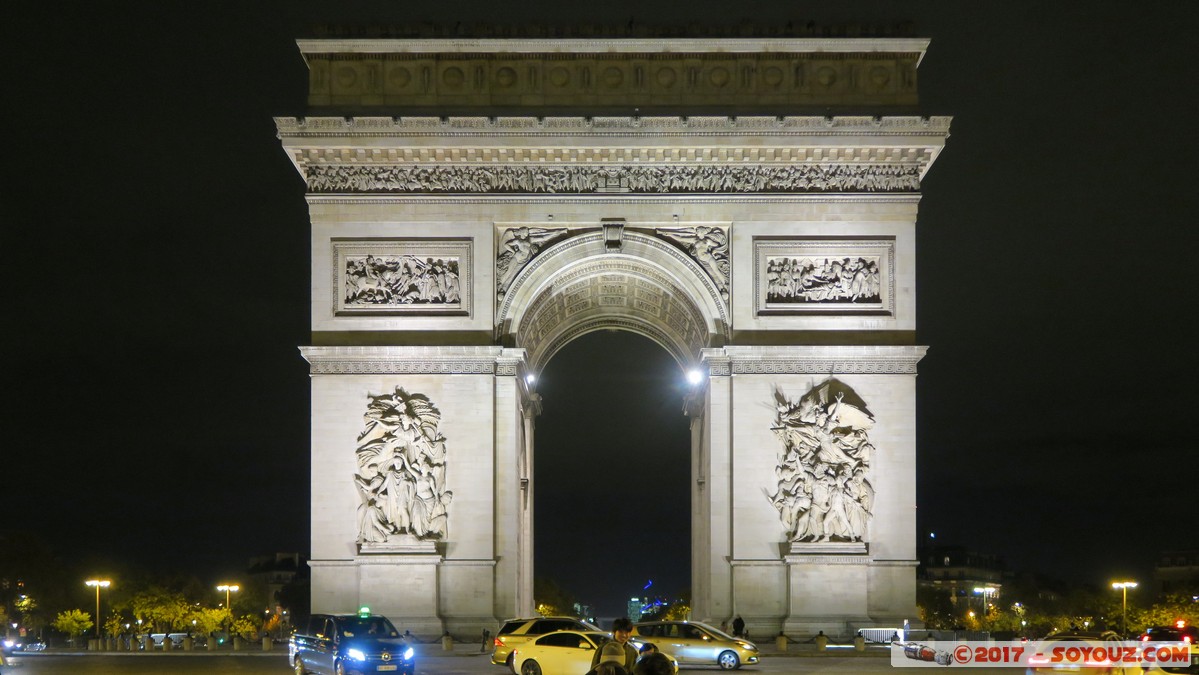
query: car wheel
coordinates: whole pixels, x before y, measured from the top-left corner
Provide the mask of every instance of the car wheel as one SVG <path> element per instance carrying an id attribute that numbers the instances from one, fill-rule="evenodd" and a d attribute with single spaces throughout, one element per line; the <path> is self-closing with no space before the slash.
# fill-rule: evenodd
<path id="1" fill-rule="evenodd" d="M 307 671 L 304 667 L 302 660 L 298 655 L 294 661 L 294 671 L 295 675 L 306 675 Z"/>
<path id="2" fill-rule="evenodd" d="M 728 670 L 737 669 L 740 665 L 739 658 L 735 652 L 731 651 L 723 651 L 718 657 L 718 664 L 721 669 Z"/>
<path id="3" fill-rule="evenodd" d="M 343 662 L 339 660 L 335 663 L 334 668 L 335 675 L 346 675 L 345 667 Z"/>
<path id="4" fill-rule="evenodd" d="M 541 675 L 542 672 L 540 666 L 535 661 L 530 659 L 524 662 L 521 667 L 521 675 Z"/>

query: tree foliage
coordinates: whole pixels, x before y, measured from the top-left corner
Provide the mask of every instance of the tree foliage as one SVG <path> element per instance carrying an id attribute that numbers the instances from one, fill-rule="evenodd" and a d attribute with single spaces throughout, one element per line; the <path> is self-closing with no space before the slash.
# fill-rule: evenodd
<path id="1" fill-rule="evenodd" d="M 92 629 L 95 625 L 90 614 L 78 609 L 73 609 L 64 611 L 59 613 L 52 624 L 55 629 L 73 638 L 74 637 L 83 635 Z"/>

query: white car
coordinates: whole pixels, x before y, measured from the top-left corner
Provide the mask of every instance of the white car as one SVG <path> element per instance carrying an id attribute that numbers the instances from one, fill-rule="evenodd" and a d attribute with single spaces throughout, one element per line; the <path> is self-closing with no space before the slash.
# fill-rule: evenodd
<path id="1" fill-rule="evenodd" d="M 592 667 L 592 660 L 597 650 L 606 642 L 612 639 L 608 633 L 592 631 L 558 631 L 546 634 L 518 647 L 513 651 L 512 663 L 513 671 L 518 675 L 585 675 Z M 674 672 L 678 671 L 677 661 L 667 653 L 666 655 L 671 661 Z"/>

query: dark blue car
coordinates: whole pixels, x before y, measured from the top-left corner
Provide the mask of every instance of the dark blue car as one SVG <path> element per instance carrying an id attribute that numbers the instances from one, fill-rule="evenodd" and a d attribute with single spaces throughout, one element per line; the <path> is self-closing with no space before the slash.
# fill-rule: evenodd
<path id="1" fill-rule="evenodd" d="M 346 615 L 314 614 L 302 625 L 298 626 L 289 643 L 289 657 L 297 675 L 309 673 L 317 675 L 365 675 L 369 673 L 397 673 L 413 675 L 415 668 L 414 650 L 386 617 L 375 615 Z"/>

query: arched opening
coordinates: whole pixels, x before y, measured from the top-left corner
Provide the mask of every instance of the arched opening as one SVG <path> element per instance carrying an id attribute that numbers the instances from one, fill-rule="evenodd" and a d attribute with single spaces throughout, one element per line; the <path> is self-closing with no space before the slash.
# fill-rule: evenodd
<path id="1" fill-rule="evenodd" d="M 537 381 L 544 408 L 537 422 L 534 459 L 534 557 L 535 597 L 539 602 L 565 603 L 572 599 L 590 606 L 593 617 L 625 616 L 631 597 L 673 601 L 689 595 L 691 585 L 690 420 L 683 412 L 683 401 L 689 389 L 684 369 L 664 347 L 641 335 L 626 330 L 600 330 L 577 337 L 558 350 L 546 364 Z M 554 606 L 557 611 L 571 613 L 572 607 Z"/>

